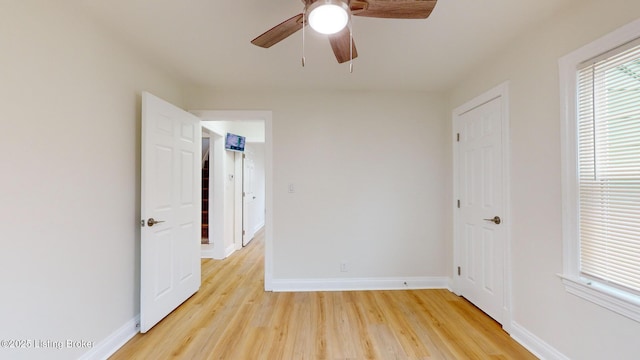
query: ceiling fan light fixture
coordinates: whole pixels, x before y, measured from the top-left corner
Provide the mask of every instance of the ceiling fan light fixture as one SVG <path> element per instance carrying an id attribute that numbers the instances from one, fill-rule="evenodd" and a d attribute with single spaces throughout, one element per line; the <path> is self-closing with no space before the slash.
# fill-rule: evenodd
<path id="1" fill-rule="evenodd" d="M 338 0 L 319 0 L 311 5 L 308 10 L 308 24 L 316 31 L 323 34 L 333 34 L 338 32 L 345 28 L 349 21 L 350 15 L 348 6 L 345 2 Z"/>

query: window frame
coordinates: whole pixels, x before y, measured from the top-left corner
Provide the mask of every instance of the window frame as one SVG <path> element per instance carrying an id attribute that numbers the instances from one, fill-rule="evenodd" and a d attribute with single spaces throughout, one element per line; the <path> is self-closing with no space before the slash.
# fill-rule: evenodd
<path id="1" fill-rule="evenodd" d="M 563 238 L 563 272 L 557 275 L 561 278 L 567 292 L 597 304 L 636 321 L 640 322 L 640 296 L 600 282 L 580 276 L 580 247 L 578 215 L 579 204 L 578 183 L 577 122 L 577 72 L 580 64 L 623 45 L 640 37 L 640 18 L 574 51 L 559 59 L 560 98 L 561 108 L 562 208 Z"/>

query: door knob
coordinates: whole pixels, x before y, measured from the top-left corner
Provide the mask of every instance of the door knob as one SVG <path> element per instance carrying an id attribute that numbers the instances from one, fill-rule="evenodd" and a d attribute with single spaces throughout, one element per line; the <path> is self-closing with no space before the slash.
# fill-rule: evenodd
<path id="1" fill-rule="evenodd" d="M 494 217 L 489 219 L 485 219 L 483 220 L 494 222 L 496 224 L 500 224 L 501 222 L 501 218 L 498 216 L 494 216 Z"/>
<path id="2" fill-rule="evenodd" d="M 147 221 L 147 225 L 150 227 L 156 224 L 166 222 L 164 221 L 156 220 L 153 218 L 149 218 Z"/>

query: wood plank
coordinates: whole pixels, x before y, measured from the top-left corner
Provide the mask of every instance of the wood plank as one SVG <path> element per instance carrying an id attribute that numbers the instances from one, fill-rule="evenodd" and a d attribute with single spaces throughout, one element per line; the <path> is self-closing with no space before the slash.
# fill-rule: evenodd
<path id="1" fill-rule="evenodd" d="M 534 359 L 533 355 L 508 336 L 498 324 L 467 301 L 446 290 L 413 290 L 379 291 L 279 293 L 264 292 L 264 235 L 261 231 L 248 246 L 222 261 L 208 259 L 202 261 L 202 285 L 200 291 L 163 320 L 146 334 L 138 334 L 113 355 L 111 359 L 383 359 Z"/>

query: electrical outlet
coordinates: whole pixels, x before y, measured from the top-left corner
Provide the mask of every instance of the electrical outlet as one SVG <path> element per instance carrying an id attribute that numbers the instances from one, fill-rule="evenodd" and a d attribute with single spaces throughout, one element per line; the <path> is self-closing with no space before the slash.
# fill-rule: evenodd
<path id="1" fill-rule="evenodd" d="M 340 265 L 340 271 L 343 272 L 348 272 L 348 263 L 346 262 L 341 262 Z"/>

